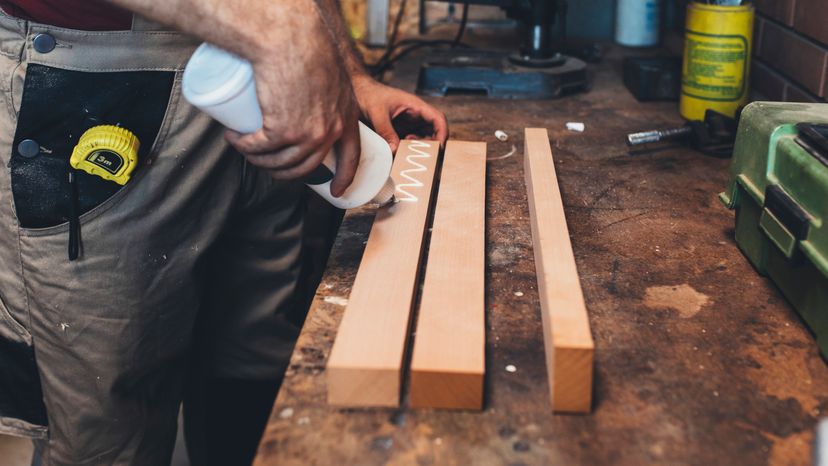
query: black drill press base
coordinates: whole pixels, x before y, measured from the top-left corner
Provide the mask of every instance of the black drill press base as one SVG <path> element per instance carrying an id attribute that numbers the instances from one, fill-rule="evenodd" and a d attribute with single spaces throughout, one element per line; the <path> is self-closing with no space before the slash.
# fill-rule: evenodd
<path id="1" fill-rule="evenodd" d="M 418 76 L 417 93 L 425 95 L 441 96 L 452 95 L 484 95 L 492 98 L 515 99 L 553 99 L 569 94 L 586 91 L 587 85 L 586 63 L 575 58 L 565 56 L 546 67 L 534 66 L 530 67 L 518 66 L 511 60 L 508 52 L 461 50 L 453 50 L 433 51 L 422 65 Z"/>

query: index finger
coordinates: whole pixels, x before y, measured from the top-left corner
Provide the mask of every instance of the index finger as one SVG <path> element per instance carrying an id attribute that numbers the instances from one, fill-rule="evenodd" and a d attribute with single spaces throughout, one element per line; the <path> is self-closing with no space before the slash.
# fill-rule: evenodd
<path id="1" fill-rule="evenodd" d="M 444 113 L 429 105 L 425 104 L 417 113 L 419 113 L 419 117 L 431 124 L 433 131 L 433 137 L 440 142 L 441 146 L 445 145 L 448 135 L 448 124 Z"/>
<path id="2" fill-rule="evenodd" d="M 448 125 L 446 116 L 442 112 L 436 111 L 437 113 L 436 117 L 432 122 L 435 132 L 436 139 L 440 142 L 441 146 L 444 145 L 448 137 Z"/>

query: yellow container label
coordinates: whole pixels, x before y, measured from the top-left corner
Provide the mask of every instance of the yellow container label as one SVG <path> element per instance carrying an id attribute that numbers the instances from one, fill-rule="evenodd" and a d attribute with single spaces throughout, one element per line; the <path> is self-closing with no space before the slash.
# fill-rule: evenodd
<path id="1" fill-rule="evenodd" d="M 749 76 L 754 13 L 752 5 L 730 6 L 711 5 L 689 2 L 687 9 L 687 17 L 682 78 L 682 91 L 680 101 L 680 112 L 683 117 L 692 120 L 703 120 L 706 110 L 713 110 L 734 117 L 738 108 L 746 104 L 749 96 Z"/>
<path id="2" fill-rule="evenodd" d="M 739 101 L 745 93 L 749 50 L 747 37 L 737 35 L 717 35 L 687 30 L 686 34 L 684 62 L 685 66 L 682 93 L 691 97 L 714 101 Z"/>

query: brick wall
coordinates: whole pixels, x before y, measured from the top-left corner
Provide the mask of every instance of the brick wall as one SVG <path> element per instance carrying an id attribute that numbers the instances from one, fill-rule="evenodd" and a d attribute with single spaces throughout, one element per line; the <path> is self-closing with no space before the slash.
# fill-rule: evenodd
<path id="1" fill-rule="evenodd" d="M 756 99 L 807 102 L 825 102 L 828 95 L 828 0 L 754 0 L 757 11 L 754 36 L 754 53 L 751 77 L 754 94 Z"/>

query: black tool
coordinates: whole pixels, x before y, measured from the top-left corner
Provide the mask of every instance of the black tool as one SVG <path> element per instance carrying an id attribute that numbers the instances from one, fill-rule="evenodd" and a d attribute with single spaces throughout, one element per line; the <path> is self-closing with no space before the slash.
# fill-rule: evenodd
<path id="1" fill-rule="evenodd" d="M 665 141 L 682 141 L 707 155 L 719 158 L 727 158 L 731 157 L 736 136 L 736 132 L 738 125 L 738 113 L 736 119 L 712 110 L 706 110 L 704 121 L 689 121 L 683 127 L 661 130 L 653 130 L 629 134 L 627 136 L 627 145 L 632 147 L 650 143 L 655 143 Z"/>
<path id="2" fill-rule="evenodd" d="M 679 99 L 681 83 L 682 65 L 681 57 L 626 57 L 623 63 L 623 81 L 627 89 L 641 102 L 650 101 L 675 101 Z"/>
<path id="3" fill-rule="evenodd" d="M 422 66 L 419 74 L 417 92 L 421 94 L 442 96 L 456 94 L 484 95 L 493 98 L 518 99 L 549 99 L 588 89 L 586 62 L 566 55 L 566 19 L 568 8 L 568 0 L 465 0 L 463 20 L 453 45 L 458 45 L 465 26 L 469 4 L 495 6 L 504 9 L 508 16 L 516 21 L 518 34 L 522 40 L 520 48 L 512 52 L 490 50 L 484 51 L 465 50 L 455 47 L 430 56 Z M 421 0 L 421 11 L 425 10 L 425 0 Z M 427 0 L 432 1 L 451 1 L 447 0 Z"/>

